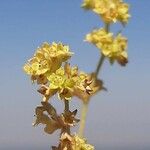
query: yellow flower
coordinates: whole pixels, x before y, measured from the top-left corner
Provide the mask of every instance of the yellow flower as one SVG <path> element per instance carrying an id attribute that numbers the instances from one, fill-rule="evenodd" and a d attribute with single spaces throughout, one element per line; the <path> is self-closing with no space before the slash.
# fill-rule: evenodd
<path id="1" fill-rule="evenodd" d="M 77 67 L 73 67 L 72 69 L 69 65 L 70 64 L 66 64 L 63 69 L 62 67 L 57 70 L 56 73 L 52 73 L 49 77 L 48 75 L 48 79 L 50 83 L 49 89 L 54 90 L 58 92 L 58 96 L 60 99 L 64 99 L 67 100 L 71 99 L 75 85 L 76 85 L 76 81 L 78 80 L 78 72 L 77 74 L 78 70 Z"/>
<path id="2" fill-rule="evenodd" d="M 124 24 L 128 23 L 128 21 L 131 16 L 128 12 L 129 12 L 129 5 L 125 3 L 120 3 L 119 7 L 118 8 L 118 20 Z"/>
<path id="3" fill-rule="evenodd" d="M 60 138 L 60 142 L 58 147 L 54 146 L 53 145 L 52 150 L 94 150 L 94 146 L 93 146 L 89 144 L 88 145 L 86 139 L 80 138 L 79 136 L 75 135 L 69 135 L 69 134 L 65 132 L 65 133 L 62 134 Z"/>
<path id="4" fill-rule="evenodd" d="M 105 43 L 106 44 L 112 42 L 112 35 L 114 34 L 110 33 L 107 33 L 105 29 L 103 28 L 99 28 L 101 29 L 96 29 L 94 30 L 90 33 L 86 35 L 86 41 L 87 41 L 93 44 L 102 43 L 100 44 Z"/>
<path id="5" fill-rule="evenodd" d="M 117 20 L 117 2 L 113 0 L 101 0 L 97 1 L 97 2 L 94 9 L 92 10 L 99 15 L 104 20 L 102 21 L 109 23 L 118 21 Z"/>
<path id="6" fill-rule="evenodd" d="M 49 98 L 53 96 L 54 94 L 58 93 L 58 98 L 62 100 L 70 100 L 73 96 L 77 96 L 78 97 L 85 102 L 88 102 L 89 98 L 98 91 L 102 89 L 104 89 L 102 81 L 97 79 L 96 78 L 94 74 L 89 74 L 89 75 L 83 72 L 78 72 L 78 68 L 76 67 L 69 67 L 71 66 L 67 63 L 64 65 L 65 66 L 60 68 L 54 73 L 47 75 L 48 83 L 47 85 L 42 85 L 38 91 L 40 93 L 43 95 L 44 95 L 43 100 L 43 101 L 48 102 Z"/>
<path id="7" fill-rule="evenodd" d="M 72 54 L 69 50 L 69 47 L 65 45 L 61 44 L 63 43 L 58 43 L 58 44 L 53 42 L 52 44 L 46 43 L 45 43 L 40 47 L 38 48 L 33 57 L 33 58 L 30 59 L 27 64 L 24 65 L 24 70 L 27 74 L 31 75 L 31 79 L 33 80 L 37 80 L 37 83 L 41 84 L 45 84 L 47 80 L 47 75 L 48 75 L 54 72 L 59 68 L 60 68 L 61 64 L 66 61 L 70 58 Z M 42 77 L 42 81 L 41 79 L 40 77 Z"/>
<path id="8" fill-rule="evenodd" d="M 48 92 L 49 90 L 48 98 L 46 98 L 46 102 L 50 96 L 51 96 L 57 92 L 60 99 L 69 100 L 74 96 L 76 96 L 78 97 L 85 102 L 87 102 L 91 96 L 101 89 L 104 89 L 102 85 L 102 81 L 101 80 L 97 80 L 94 74 L 91 74 L 89 75 L 83 72 L 78 72 L 78 68 L 77 67 L 73 67 L 71 68 L 69 64 L 66 63 L 63 69 L 62 67 L 57 70 L 56 73 L 53 73 L 47 77 L 50 83 L 49 88 L 44 88 L 42 91 L 42 89 L 38 92 L 43 93 L 44 90 L 44 94 L 45 96 L 46 97 Z"/>
<path id="9" fill-rule="evenodd" d="M 93 146 L 89 144 L 88 145 L 86 139 L 80 138 L 80 137 L 76 135 L 74 136 L 73 137 L 73 141 L 74 141 L 72 145 L 72 149 L 75 150 L 94 150 L 94 146 Z"/>
<path id="10" fill-rule="evenodd" d="M 40 58 L 38 59 L 43 59 L 43 58 L 47 60 L 51 60 L 53 62 L 54 60 L 54 63 L 58 61 L 58 63 L 61 62 L 61 63 L 66 61 L 70 58 L 73 53 L 72 54 L 69 50 L 69 46 L 63 45 L 62 43 L 58 43 L 58 44 L 54 42 L 51 44 L 50 44 L 46 42 L 42 45 L 42 46 L 38 48 L 36 53 L 35 56 L 38 57 Z"/>
<path id="11" fill-rule="evenodd" d="M 55 71 L 57 72 L 47 75 L 47 78 L 49 82 L 47 85 L 42 85 L 38 90 L 38 92 L 42 94 L 44 97 L 43 96 L 43 101 L 48 102 L 49 98 L 53 96 L 54 94 L 58 93 L 58 97 L 59 99 L 70 100 L 74 95 L 74 91 L 76 87 L 80 85 L 80 83 L 84 81 L 86 78 L 87 76 L 88 75 L 82 72 L 78 73 L 78 68 L 76 67 L 72 67 L 72 69 L 68 63 L 67 62 L 64 66 Z"/>
<path id="12" fill-rule="evenodd" d="M 129 11 L 129 5 L 125 3 L 121 0 L 84 0 L 82 6 L 84 8 L 88 10 L 91 10 L 100 16 L 104 22 L 109 23 L 114 23 L 118 21 L 122 22 L 123 24 L 128 22 L 129 16 L 130 18 Z"/>
<path id="13" fill-rule="evenodd" d="M 127 39 L 120 34 L 118 34 L 116 38 L 114 38 L 113 42 L 105 49 L 106 48 L 102 48 L 102 52 L 105 56 L 109 58 L 110 62 L 112 63 L 116 60 L 117 60 L 119 64 L 123 66 L 126 65 L 127 61 L 128 63 L 128 57 L 126 49 L 127 49 Z"/>
<path id="14" fill-rule="evenodd" d="M 39 84 L 43 84 L 47 83 L 47 79 L 45 75 L 45 74 L 49 69 L 49 65 L 47 61 L 45 60 L 43 60 L 39 61 L 36 57 L 32 57 L 34 58 L 30 59 L 28 63 L 24 65 L 24 68 L 23 68 L 25 72 L 29 75 L 31 75 L 31 79 L 32 81 L 37 80 L 38 85 Z"/>
<path id="15" fill-rule="evenodd" d="M 128 57 L 126 49 L 127 49 L 127 39 L 120 34 L 119 34 L 115 37 L 113 37 L 113 33 L 108 32 L 104 31 L 106 30 L 102 28 L 100 29 L 95 30 L 90 33 L 86 35 L 86 41 L 87 41 L 93 44 L 99 49 L 100 49 L 102 54 L 109 59 L 112 64 L 116 59 L 120 65 L 124 66 L 128 61 Z"/>

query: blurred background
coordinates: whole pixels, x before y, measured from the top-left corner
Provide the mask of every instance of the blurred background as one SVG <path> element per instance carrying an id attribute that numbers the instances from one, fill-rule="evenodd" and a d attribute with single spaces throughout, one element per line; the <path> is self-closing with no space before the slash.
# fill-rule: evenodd
<path id="1" fill-rule="evenodd" d="M 66 44 L 70 45 L 71 50 L 75 53 L 70 61 L 72 65 L 78 65 L 80 69 L 86 72 L 94 71 L 99 58 L 99 51 L 93 46 L 83 41 L 86 34 L 96 27 L 104 26 L 98 16 L 91 12 L 87 12 L 80 8 L 82 0 L 0 0 L 0 87 L 0 150 L 48 150 L 53 145 L 57 145 L 59 132 L 53 135 L 46 135 L 43 131 L 43 125 L 35 128 L 31 126 L 34 118 L 34 108 L 40 104 L 41 95 L 36 92 L 37 86 L 32 84 L 28 76 L 23 72 L 22 67 L 27 60 L 32 56 L 38 46 L 46 41 L 51 42 L 55 41 L 57 42 L 61 41 Z M 128 50 L 129 56 L 129 62 L 126 67 L 121 67 L 116 63 L 111 67 L 107 61 L 105 61 L 100 77 L 104 82 L 109 92 L 101 92 L 93 98 L 90 104 L 87 121 L 85 134 L 89 142 L 94 145 L 96 150 L 150 150 L 150 89 L 150 14 L 150 1 L 146 0 L 139 1 L 133 0 L 132 1 L 126 0 L 131 6 L 131 18 L 128 25 L 124 29 L 120 24 L 116 24 L 111 27 L 111 31 L 116 32 L 123 29 L 123 34 L 129 38 L 129 46 Z M 55 96 L 51 102 L 58 108 L 60 113 L 63 109 L 62 102 L 58 100 Z M 75 98 L 71 101 L 72 109 L 78 109 L 81 102 Z"/>

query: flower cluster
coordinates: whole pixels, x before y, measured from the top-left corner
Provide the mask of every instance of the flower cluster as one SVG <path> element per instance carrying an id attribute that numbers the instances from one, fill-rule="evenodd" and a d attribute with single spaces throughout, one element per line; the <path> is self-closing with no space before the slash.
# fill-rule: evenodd
<path id="1" fill-rule="evenodd" d="M 73 146 L 73 150 L 94 150 L 94 147 L 92 145 L 88 144 L 87 143 L 86 139 L 80 138 L 79 136 L 75 135 L 74 137 L 74 141 L 75 141 Z"/>
<path id="2" fill-rule="evenodd" d="M 38 91 L 40 93 L 44 95 L 43 99 L 44 101 L 48 101 L 50 97 L 57 93 L 58 93 L 59 100 L 60 99 L 70 100 L 73 96 L 77 96 L 83 100 L 87 100 L 90 95 L 95 93 L 99 90 L 102 89 L 102 81 L 98 80 L 96 80 L 93 76 L 89 75 L 83 72 L 79 72 L 77 67 L 71 67 L 66 61 L 70 58 L 73 53 L 69 51 L 69 47 L 64 45 L 61 43 L 53 43 L 51 44 L 45 43 L 40 47 L 39 47 L 34 55 L 24 67 L 24 71 L 31 76 L 32 81 L 36 80 L 38 84 L 42 84 Z M 89 77 L 90 76 L 91 80 L 89 83 L 85 84 L 86 80 L 87 81 Z M 92 85 L 96 82 L 97 87 L 95 91 L 95 83 L 93 87 Z M 63 68 L 63 62 L 66 62 Z"/>
<path id="3" fill-rule="evenodd" d="M 83 150 L 81 149 L 89 150 L 93 150 L 94 148 L 91 149 L 90 145 L 86 144 L 85 140 L 81 141 L 76 139 L 80 139 L 70 134 L 70 128 L 76 125 L 80 120 L 75 118 L 77 110 L 71 111 L 69 109 L 69 101 L 74 95 L 80 99 L 85 103 L 89 102 L 91 96 L 96 93 L 100 90 L 104 89 L 102 80 L 97 79 L 94 73 L 88 74 L 78 70 L 77 66 L 73 67 L 67 62 L 73 53 L 69 51 L 69 47 L 60 43 L 55 43 L 51 43 L 53 44 L 45 43 L 40 47 L 37 50 L 34 55 L 23 68 L 26 73 L 31 76 L 31 81 L 36 81 L 39 86 L 38 92 L 42 94 L 43 98 L 41 103 L 42 105 L 36 107 L 35 112 L 35 116 L 36 118 L 33 124 L 35 126 L 41 124 L 45 125 L 44 130 L 47 134 L 53 134 L 57 130 L 61 130 L 61 138 L 60 142 L 59 147 L 54 147 L 51 149 L 62 150 Z M 49 99 L 57 93 L 59 99 L 64 100 L 65 108 L 64 113 L 58 114 L 55 108 L 49 103 Z M 69 136 L 71 137 L 71 141 L 67 141 L 69 139 L 65 139 Z M 68 136 L 65 138 L 63 136 L 67 134 Z"/>
<path id="4" fill-rule="evenodd" d="M 61 44 L 63 43 L 58 43 L 58 44 L 53 42 L 52 45 L 46 42 L 40 47 L 39 47 L 33 57 L 33 58 L 30 59 L 26 65 L 25 63 L 24 70 L 27 74 L 31 75 L 31 79 L 34 81 L 37 80 L 37 83 L 40 84 L 46 84 L 47 82 L 47 76 L 52 73 L 59 69 L 63 62 L 67 61 L 71 56 L 74 53 L 70 52 L 70 51 L 68 46 Z"/>
<path id="5" fill-rule="evenodd" d="M 122 33 L 120 33 L 115 36 L 114 37 L 113 33 L 109 32 L 109 28 L 111 23 L 115 23 L 119 20 L 122 24 L 126 24 L 127 23 L 130 16 L 129 13 L 129 5 L 123 2 L 123 0 L 84 0 L 82 7 L 86 9 L 91 10 L 100 15 L 105 24 L 105 28 L 95 29 L 90 33 L 86 35 L 86 41 L 87 41 L 93 44 L 98 48 L 103 56 L 109 59 L 110 63 L 113 64 L 115 60 L 120 64 L 120 65 L 125 66 L 128 61 L 127 46 L 127 38 L 126 38 L 120 34 Z"/>
<path id="6" fill-rule="evenodd" d="M 92 145 L 88 144 L 87 143 L 85 139 L 81 138 L 77 135 L 70 136 L 69 134 L 66 133 L 62 134 L 62 135 L 60 139 L 60 143 L 58 147 L 53 146 L 52 149 L 53 150 L 94 150 L 94 147 Z"/>
<path id="7" fill-rule="evenodd" d="M 83 5 L 82 3 L 82 7 L 88 10 L 91 10 L 100 16 L 104 22 L 111 23 L 119 21 L 124 24 L 126 24 L 127 23 L 129 18 L 130 18 L 129 11 L 129 6 L 126 2 L 125 4 L 122 0 L 84 0 Z"/>
<path id="8" fill-rule="evenodd" d="M 87 41 L 93 44 L 99 49 L 100 49 L 102 54 L 109 59 L 112 64 L 115 60 L 118 61 L 119 64 L 125 66 L 128 61 L 128 57 L 126 49 L 127 49 L 127 39 L 120 34 L 119 34 L 115 37 L 113 37 L 113 33 L 109 32 L 105 32 L 107 31 L 103 28 L 100 29 L 96 30 L 95 30 L 90 33 L 86 35 L 86 41 Z"/>
<path id="9" fill-rule="evenodd" d="M 47 78 L 50 84 L 48 85 L 50 86 L 42 85 L 38 91 L 40 93 L 43 95 L 44 95 L 43 100 L 44 101 L 48 101 L 50 97 L 57 93 L 58 93 L 58 98 L 62 100 L 69 100 L 74 96 L 76 96 L 85 102 L 88 102 L 90 97 L 94 94 L 98 92 L 100 90 L 105 89 L 103 86 L 103 82 L 100 80 L 95 78 L 94 74 L 89 74 L 89 75 L 83 72 L 79 72 L 77 67 L 72 67 L 72 69 L 68 63 L 67 62 L 64 66 L 64 68 L 62 67 L 61 66 L 56 72 L 51 74 L 52 75 L 47 76 Z"/>

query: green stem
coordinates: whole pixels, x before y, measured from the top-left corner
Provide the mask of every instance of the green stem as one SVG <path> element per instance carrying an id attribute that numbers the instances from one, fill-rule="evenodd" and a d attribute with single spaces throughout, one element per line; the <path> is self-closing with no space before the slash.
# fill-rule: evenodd
<path id="1" fill-rule="evenodd" d="M 105 58 L 105 57 L 102 53 L 98 63 L 95 73 L 96 77 L 97 77 L 104 62 Z"/>
<path id="2" fill-rule="evenodd" d="M 79 136 L 82 138 L 84 135 L 85 124 L 87 115 L 88 107 L 88 103 L 84 103 L 83 101 L 81 112 L 81 117 L 79 131 Z"/>
<path id="3" fill-rule="evenodd" d="M 101 52 L 101 57 L 100 58 L 96 69 L 95 72 L 96 77 L 97 77 L 101 69 L 105 59 L 105 57 Z M 109 23 L 105 23 L 105 28 L 106 32 L 109 32 L 110 24 Z"/>
<path id="4" fill-rule="evenodd" d="M 109 23 L 105 23 L 105 28 L 106 32 L 109 32 L 110 28 L 110 24 Z"/>
<path id="5" fill-rule="evenodd" d="M 89 102 L 87 103 L 85 103 L 83 102 L 81 110 L 80 126 L 79 129 L 79 136 L 82 138 L 84 135 L 84 131 L 85 127 L 86 117 L 87 115 Z M 97 77 L 101 69 L 105 59 L 105 57 L 102 53 L 101 56 L 96 68 L 95 72 L 96 76 Z M 110 24 L 109 23 L 105 23 L 105 28 L 106 32 L 109 32 L 110 28 L 109 30 L 110 27 Z"/>

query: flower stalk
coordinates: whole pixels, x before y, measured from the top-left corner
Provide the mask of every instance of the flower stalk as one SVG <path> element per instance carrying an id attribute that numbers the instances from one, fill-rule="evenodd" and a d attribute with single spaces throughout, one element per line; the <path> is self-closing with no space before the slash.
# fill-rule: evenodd
<path id="1" fill-rule="evenodd" d="M 80 120 L 81 118 L 80 123 L 79 132 L 78 133 L 79 137 L 83 138 L 84 136 L 84 132 L 86 120 L 88 109 L 88 105 L 89 107 L 88 103 L 83 102 L 82 105 L 81 111 L 81 115 Z"/>
<path id="2" fill-rule="evenodd" d="M 64 103 L 65 107 L 64 112 L 64 114 L 66 117 L 69 112 L 69 101 L 64 99 Z M 70 135 L 70 126 L 66 126 L 66 131 L 65 132 Z"/>
<path id="3" fill-rule="evenodd" d="M 105 59 L 105 57 L 101 52 L 101 56 L 98 63 L 95 71 L 96 77 L 97 77 L 100 71 Z M 105 28 L 106 32 L 109 32 L 110 24 L 109 23 L 105 23 Z"/>
<path id="4" fill-rule="evenodd" d="M 97 77 L 99 73 L 104 62 L 105 58 L 105 57 L 102 53 L 101 56 L 99 60 L 98 64 L 96 68 L 95 74 L 96 74 Z"/>
<path id="5" fill-rule="evenodd" d="M 78 133 L 81 138 L 84 137 L 84 133 L 86 121 L 88 110 L 88 108 L 89 102 L 84 102 L 82 103 L 81 112 L 81 117 L 79 118 L 81 118 L 79 130 L 79 133 Z M 96 77 L 97 79 L 98 77 L 98 75 L 100 71 L 102 68 L 103 62 L 104 64 L 105 57 L 101 52 L 101 56 L 97 65 L 96 69 L 94 73 Z M 105 23 L 105 29 L 107 33 L 109 32 L 110 24 L 109 23 Z"/>
<path id="6" fill-rule="evenodd" d="M 37 84 L 39 87 L 38 91 L 43 97 L 40 106 L 35 107 L 35 120 L 32 126 L 36 126 L 40 124 L 44 125 L 44 132 L 48 134 L 52 134 L 58 130 L 60 131 L 59 146 L 52 146 L 52 150 L 94 150 L 93 146 L 87 143 L 86 139 L 84 137 L 84 133 L 89 104 L 91 100 L 93 95 L 101 91 L 106 89 L 103 85 L 103 81 L 99 79 L 99 74 L 106 59 L 110 62 L 111 66 L 114 62 L 118 62 L 121 66 L 125 66 L 128 61 L 127 48 L 127 39 L 120 33 L 116 35 L 110 32 L 110 25 L 114 23 L 119 22 L 123 25 L 127 24 L 130 17 L 129 12 L 129 5 L 121 0 L 83 0 L 82 7 L 87 10 L 91 10 L 99 16 L 105 24 L 103 28 L 95 29 L 90 33 L 86 35 L 86 41 L 92 44 L 97 47 L 100 52 L 100 58 L 96 67 L 95 71 L 91 73 L 87 73 L 80 71 L 77 66 L 72 67 L 68 62 L 73 54 L 70 50 L 69 46 L 64 44 L 60 42 L 58 43 L 54 42 L 50 43 L 46 42 L 39 47 L 37 49 L 32 58 L 25 64 L 23 68 L 26 73 L 30 76 L 32 82 Z M 77 110 L 71 111 L 69 107 L 70 101 L 74 96 L 78 97 L 82 102 L 81 111 L 81 115 L 80 119 L 76 119 Z M 57 111 L 51 103 L 51 97 L 57 94 L 59 101 L 64 103 L 64 111 L 60 114 L 57 113 Z M 75 126 L 80 121 L 78 134 L 71 134 L 71 128 Z"/>

